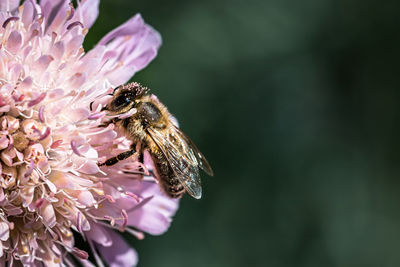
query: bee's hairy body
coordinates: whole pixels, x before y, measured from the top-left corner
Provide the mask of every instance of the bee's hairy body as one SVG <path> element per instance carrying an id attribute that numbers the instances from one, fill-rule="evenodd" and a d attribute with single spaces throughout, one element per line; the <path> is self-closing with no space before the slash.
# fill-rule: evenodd
<path id="1" fill-rule="evenodd" d="M 110 166 L 133 155 L 137 152 L 142 153 L 143 148 L 149 151 L 154 163 L 155 170 L 158 175 L 158 180 L 166 194 L 174 198 L 182 197 L 183 193 L 187 192 L 193 197 L 198 199 L 201 198 L 201 184 L 199 172 L 199 168 L 203 169 L 208 175 L 213 175 L 213 171 L 205 158 L 190 139 L 174 124 L 175 120 L 164 105 L 153 95 L 148 93 L 148 89 L 137 83 L 131 83 L 115 89 L 110 102 L 102 109 L 108 111 L 113 115 L 118 115 L 107 123 L 113 123 L 123 129 L 125 136 L 133 142 L 131 150 L 122 153 L 99 164 L 99 166 Z M 132 111 L 135 109 L 130 117 L 120 118 L 117 116 Z M 140 151 L 136 151 L 133 147 L 139 144 Z"/>
<path id="2" fill-rule="evenodd" d="M 148 110 L 151 109 L 153 117 L 152 118 L 153 127 L 157 127 L 162 131 L 168 131 L 171 122 L 167 118 L 171 116 L 164 105 L 163 105 L 152 95 L 147 95 L 138 100 L 142 103 L 138 108 L 137 113 L 130 117 L 124 119 L 119 123 L 124 130 L 126 135 L 135 143 L 140 142 L 142 145 L 142 149 L 147 149 L 153 159 L 156 170 L 160 177 L 160 182 L 164 191 L 171 197 L 176 198 L 180 197 L 186 191 L 177 178 L 176 178 L 174 173 L 167 160 L 158 146 L 153 140 L 150 135 L 146 133 L 146 127 L 149 127 L 148 122 L 149 118 L 145 118 L 143 115 L 144 110 L 150 111 Z M 155 101 L 159 102 L 155 106 Z M 145 115 L 149 115 L 147 112 Z"/>

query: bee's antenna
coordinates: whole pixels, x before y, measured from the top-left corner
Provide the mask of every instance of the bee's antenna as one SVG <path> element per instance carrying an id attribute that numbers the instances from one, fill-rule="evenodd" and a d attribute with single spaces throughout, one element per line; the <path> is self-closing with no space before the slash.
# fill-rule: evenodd
<path id="1" fill-rule="evenodd" d="M 93 106 L 94 101 L 92 101 L 89 106 L 90 107 L 90 111 L 93 111 L 92 104 Z"/>

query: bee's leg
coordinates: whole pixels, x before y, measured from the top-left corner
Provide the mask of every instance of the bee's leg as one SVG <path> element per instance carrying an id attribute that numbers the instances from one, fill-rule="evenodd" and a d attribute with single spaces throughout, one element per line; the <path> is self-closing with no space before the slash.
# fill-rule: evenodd
<path id="1" fill-rule="evenodd" d="M 112 123 L 114 124 L 121 120 L 120 118 L 116 117 L 106 122 L 99 125 L 98 127 L 104 127 L 104 128 L 108 126 L 108 125 Z"/>
<path id="2" fill-rule="evenodd" d="M 118 162 L 122 160 L 126 159 L 131 156 L 135 154 L 136 153 L 136 149 L 133 147 L 130 148 L 132 149 L 121 153 L 114 157 L 108 159 L 104 162 L 102 163 L 98 163 L 98 166 L 105 166 L 103 165 L 110 166 L 114 165 Z"/>

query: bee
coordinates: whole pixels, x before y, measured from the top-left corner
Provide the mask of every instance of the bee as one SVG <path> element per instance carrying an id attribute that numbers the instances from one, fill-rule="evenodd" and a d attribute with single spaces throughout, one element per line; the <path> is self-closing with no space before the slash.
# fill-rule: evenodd
<path id="1" fill-rule="evenodd" d="M 130 150 L 126 151 L 99 164 L 99 166 L 110 166 L 137 153 L 141 153 L 144 149 L 148 150 L 155 164 L 155 168 L 159 176 L 158 180 L 164 192 L 172 198 L 179 198 L 186 192 L 193 197 L 197 199 L 201 199 L 202 193 L 201 182 L 199 173 L 199 169 L 205 171 L 208 175 L 213 176 L 213 171 L 206 159 L 189 137 L 176 125 L 174 117 L 169 113 L 167 109 L 158 99 L 155 95 L 149 93 L 149 89 L 134 82 L 115 88 L 111 99 L 103 109 L 111 115 L 116 115 L 125 114 L 131 111 L 133 114 L 123 118 L 114 117 L 107 123 L 114 123 L 117 127 L 121 127 L 126 137 L 133 142 Z M 138 146 L 141 151 L 136 151 Z M 132 109 L 137 109 L 133 113 Z"/>

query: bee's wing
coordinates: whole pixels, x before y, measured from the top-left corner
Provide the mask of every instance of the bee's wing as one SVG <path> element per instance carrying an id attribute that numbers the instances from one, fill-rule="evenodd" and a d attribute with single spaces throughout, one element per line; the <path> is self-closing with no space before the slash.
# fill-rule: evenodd
<path id="1" fill-rule="evenodd" d="M 161 132 L 156 129 L 149 127 L 147 130 L 148 134 L 160 149 L 165 157 L 174 173 L 189 194 L 193 197 L 197 199 L 201 198 L 202 193 L 201 182 L 199 173 L 198 162 L 192 150 L 191 146 L 180 133 L 173 128 L 171 128 L 170 132 L 166 134 Z"/>
<path id="2" fill-rule="evenodd" d="M 209 175 L 212 176 L 214 175 L 213 171 L 210 165 L 205 157 L 196 146 L 192 140 L 183 132 L 178 128 L 179 127 L 174 126 L 175 130 L 185 141 L 188 145 L 189 149 L 189 153 L 191 156 L 196 158 L 198 163 L 198 166 Z"/>

